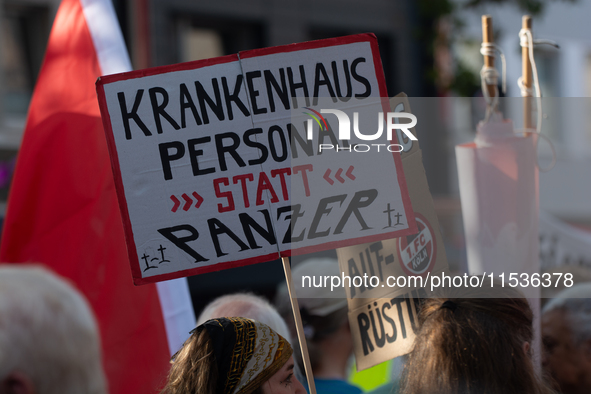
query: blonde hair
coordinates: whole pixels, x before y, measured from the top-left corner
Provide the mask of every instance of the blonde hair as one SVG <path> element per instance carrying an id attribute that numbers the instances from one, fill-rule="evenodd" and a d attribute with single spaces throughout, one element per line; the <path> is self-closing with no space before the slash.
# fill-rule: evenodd
<path id="1" fill-rule="evenodd" d="M 211 341 L 207 330 L 203 329 L 192 334 L 183 345 L 181 349 L 174 355 L 171 362 L 173 363 L 168 375 L 168 382 L 160 394 L 212 394 L 217 392 L 218 369 Z M 262 390 L 258 388 L 251 394 L 261 394 Z"/>
<path id="2" fill-rule="evenodd" d="M 216 386 L 218 375 L 218 371 L 212 345 L 206 330 L 201 330 L 198 334 L 194 334 L 186 341 L 181 349 L 173 357 L 173 363 L 168 376 L 168 381 L 162 392 L 164 394 L 207 394 L 216 392 Z"/>

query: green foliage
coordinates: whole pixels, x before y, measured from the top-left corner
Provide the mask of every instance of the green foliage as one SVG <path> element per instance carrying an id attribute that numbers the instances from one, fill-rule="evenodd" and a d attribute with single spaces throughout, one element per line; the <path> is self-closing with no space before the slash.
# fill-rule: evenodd
<path id="1" fill-rule="evenodd" d="M 423 94 L 427 95 L 438 94 L 451 90 L 460 95 L 471 97 L 480 89 L 480 76 L 460 61 L 456 61 L 454 74 L 448 86 L 441 86 L 440 70 L 436 68 L 434 54 L 437 47 L 446 46 L 451 47 L 453 43 L 460 39 L 465 23 L 458 15 L 458 11 L 464 9 L 475 9 L 492 5 L 513 5 L 523 12 L 535 16 L 541 15 L 544 11 L 547 4 L 555 2 L 575 3 L 579 0 L 467 0 L 463 1 L 439 0 L 416 0 L 416 6 L 418 23 L 414 31 L 414 35 L 421 45 L 422 76 L 425 83 Z M 446 18 L 452 29 L 442 37 L 437 28 L 438 22 Z M 500 32 L 496 30 L 495 35 L 495 41 Z"/>
<path id="2" fill-rule="evenodd" d="M 496 5 L 511 4 L 517 6 L 517 8 L 534 16 L 538 16 L 543 12 L 545 7 L 547 3 L 553 2 L 563 2 L 574 3 L 579 0 L 468 0 L 464 5 L 465 7 L 472 8 L 481 6 L 487 4 L 498 4 Z"/>
<path id="3" fill-rule="evenodd" d="M 480 76 L 475 73 L 466 67 L 462 62 L 458 61 L 456 65 L 455 73 L 454 78 L 449 88 L 460 96 L 468 97 L 472 97 L 479 91 L 481 87 L 480 80 Z"/>

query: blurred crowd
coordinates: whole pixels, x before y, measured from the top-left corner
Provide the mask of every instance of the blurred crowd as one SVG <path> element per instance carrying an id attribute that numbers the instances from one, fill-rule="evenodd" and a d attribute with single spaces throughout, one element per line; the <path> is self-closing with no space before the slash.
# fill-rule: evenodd
<path id="1" fill-rule="evenodd" d="M 542 311 L 542 335 L 541 370 L 534 349 L 534 315 L 527 299 L 517 290 L 509 287 L 497 287 L 493 298 L 483 288 L 451 289 L 444 296 L 422 299 L 419 312 L 420 324 L 412 353 L 402 357 L 404 366 L 402 373 L 383 386 L 374 389 L 372 393 L 496 393 L 591 393 L 591 283 L 582 283 L 565 290 L 546 302 Z M 97 325 L 88 304 L 77 289 L 46 269 L 31 265 L 0 265 L 0 394 L 105 394 L 109 390 L 102 367 Z M 309 390 L 294 323 L 289 291 L 285 287 L 278 289 L 275 303 L 251 293 L 230 294 L 217 298 L 204 308 L 184 345 L 172 358 L 167 381 L 153 390 L 162 394 L 257 394 L 305 393 Z M 323 297 L 323 288 L 314 288 L 298 299 L 314 382 L 318 394 L 341 393 L 359 394 L 364 391 L 348 381 L 353 351 L 346 297 Z M 293 277 L 304 272 L 324 276 L 339 270 L 337 260 L 314 258 L 294 266 Z"/>

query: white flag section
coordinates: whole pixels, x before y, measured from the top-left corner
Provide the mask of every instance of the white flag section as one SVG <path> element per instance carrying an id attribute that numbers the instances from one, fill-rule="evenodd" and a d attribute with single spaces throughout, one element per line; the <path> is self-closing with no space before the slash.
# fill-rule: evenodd
<path id="1" fill-rule="evenodd" d="M 515 134 L 511 120 L 502 120 L 500 114 L 495 114 L 488 123 L 481 122 L 478 127 L 477 137 L 474 143 L 456 146 L 456 153 L 460 187 L 460 191 L 469 270 L 471 274 L 534 273 L 539 272 L 538 246 L 538 175 L 534 135 L 530 133 L 523 135 Z"/>
<path id="2" fill-rule="evenodd" d="M 190 331 L 196 327 L 196 319 L 193 308 L 188 283 L 186 277 L 156 283 L 160 303 L 162 310 L 166 331 L 169 349 L 172 356 L 179 350 L 190 335 Z"/>
<path id="3" fill-rule="evenodd" d="M 128 244 L 128 249 L 135 284 L 142 284 L 277 259 L 281 257 L 407 235 L 417 230 L 398 151 L 387 150 L 385 124 L 380 153 L 346 152 L 321 152 L 320 143 L 347 145 L 348 141 L 339 141 L 341 123 L 327 115 L 315 126 L 313 139 L 308 139 L 306 124 L 327 105 L 348 108 L 353 126 L 353 108 L 363 108 L 373 115 L 375 127 L 363 135 L 375 133 L 379 117 L 390 110 L 387 100 L 379 98 L 387 95 L 375 35 L 364 34 L 355 36 L 243 52 L 229 56 L 104 77 L 97 84 Z M 385 208 L 397 216 L 396 225 L 388 226 Z M 361 141 L 351 138 L 349 146 Z"/>
<path id="4" fill-rule="evenodd" d="M 130 71 L 132 67 L 111 1 L 107 0 L 80 0 L 84 14 L 95 49 L 102 74 L 107 75 Z M 187 281 L 184 277 L 177 280 L 158 283 L 157 288 L 166 330 L 168 345 L 171 355 L 177 352 L 189 335 L 189 331 L 195 327 L 196 321 Z"/>

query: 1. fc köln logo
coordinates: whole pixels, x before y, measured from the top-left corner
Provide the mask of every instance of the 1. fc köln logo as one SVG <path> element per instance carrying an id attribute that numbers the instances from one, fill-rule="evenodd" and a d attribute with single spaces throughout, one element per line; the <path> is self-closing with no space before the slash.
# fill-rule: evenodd
<path id="1" fill-rule="evenodd" d="M 437 248 L 434 231 L 428 221 L 421 214 L 414 212 L 419 233 L 412 235 L 398 238 L 398 257 L 401 265 L 404 271 L 407 275 L 417 275 L 424 276 L 431 272 L 435 264 L 437 252 Z"/>

